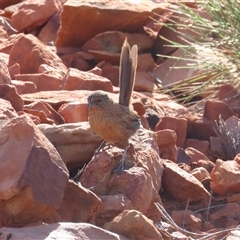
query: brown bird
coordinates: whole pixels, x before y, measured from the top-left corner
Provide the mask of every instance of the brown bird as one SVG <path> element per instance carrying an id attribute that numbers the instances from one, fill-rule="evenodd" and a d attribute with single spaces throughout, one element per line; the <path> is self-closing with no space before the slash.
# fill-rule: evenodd
<path id="1" fill-rule="evenodd" d="M 133 89 L 135 81 L 136 72 L 137 64 L 137 54 L 138 50 L 135 44 L 131 49 L 126 39 L 122 48 L 120 60 L 120 71 L 119 82 L 120 88 L 119 99 L 119 103 L 114 102 L 105 92 L 101 91 L 96 91 L 88 96 L 88 103 L 89 115 L 88 117 L 89 123 L 93 131 L 103 138 L 105 141 L 99 146 L 98 150 L 103 146 L 105 142 L 112 144 L 120 148 L 124 149 L 124 153 L 121 159 L 119 167 L 115 170 L 123 170 L 124 161 L 126 156 L 127 150 L 129 146 L 129 141 L 130 137 L 134 135 L 141 126 L 140 118 L 135 112 L 130 104 Z"/>

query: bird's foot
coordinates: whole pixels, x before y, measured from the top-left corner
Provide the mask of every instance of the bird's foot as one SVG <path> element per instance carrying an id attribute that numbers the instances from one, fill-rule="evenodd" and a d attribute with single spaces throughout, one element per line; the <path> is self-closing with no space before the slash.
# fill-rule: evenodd
<path id="1" fill-rule="evenodd" d="M 129 146 L 125 148 L 124 151 L 122 158 L 121 158 L 119 166 L 114 170 L 114 172 L 123 171 L 124 169 L 124 164 L 126 156 L 127 151 L 129 147 Z"/>

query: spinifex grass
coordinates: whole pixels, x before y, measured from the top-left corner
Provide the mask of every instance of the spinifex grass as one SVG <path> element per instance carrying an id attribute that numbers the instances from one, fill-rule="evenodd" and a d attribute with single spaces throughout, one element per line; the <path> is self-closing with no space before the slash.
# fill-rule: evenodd
<path id="1" fill-rule="evenodd" d="M 235 119 L 232 120 L 230 126 L 223 120 L 221 116 L 219 116 L 219 120 L 220 121 L 216 122 L 217 128 L 217 133 L 220 138 L 221 144 L 221 150 L 220 154 L 223 160 L 230 160 L 234 159 L 237 154 L 240 153 L 240 126 L 239 122 Z"/>
<path id="2" fill-rule="evenodd" d="M 181 43 L 174 42 L 160 36 L 168 42 L 167 46 L 183 49 L 183 53 L 179 60 L 184 59 L 189 63 L 177 68 L 191 68 L 199 71 L 199 74 L 170 86 L 171 90 L 178 92 L 177 98 L 186 103 L 190 100 L 197 96 L 207 96 L 212 98 L 217 96 L 216 87 L 226 82 L 238 87 L 240 68 L 240 1 L 232 0 L 229 1 L 223 0 L 217 1 L 211 0 L 200 2 L 198 7 L 210 14 L 208 18 L 202 17 L 199 11 L 195 8 L 191 8 L 183 4 L 175 5 L 170 9 L 180 17 L 176 20 L 163 24 L 178 35 Z M 162 57 L 173 58 L 170 56 L 162 56 Z M 176 68 L 175 64 L 172 68 Z M 187 30 L 187 32 L 182 30 Z"/>

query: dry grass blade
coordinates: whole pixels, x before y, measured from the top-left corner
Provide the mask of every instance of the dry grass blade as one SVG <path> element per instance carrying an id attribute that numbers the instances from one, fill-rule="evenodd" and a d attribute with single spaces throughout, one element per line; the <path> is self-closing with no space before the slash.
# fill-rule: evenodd
<path id="1" fill-rule="evenodd" d="M 157 208 L 161 214 L 162 218 L 176 230 L 187 236 L 192 238 L 193 239 L 204 240 L 219 239 L 219 236 L 220 236 L 225 233 L 227 234 L 229 232 L 235 230 L 240 230 L 240 227 L 234 228 L 225 229 L 221 231 L 219 231 L 212 233 L 201 233 L 203 234 L 195 233 L 191 232 L 183 229 L 176 224 L 171 217 L 164 208 L 163 206 L 158 203 L 154 203 Z M 160 229 L 159 229 L 160 231 L 162 230 Z M 217 236 L 218 238 L 216 238 Z"/>
<path id="2" fill-rule="evenodd" d="M 217 133 L 220 138 L 221 142 L 221 151 L 220 153 L 223 160 L 229 160 L 234 159 L 237 154 L 240 153 L 240 122 L 233 119 L 231 123 L 231 127 L 228 126 L 221 116 L 219 116 L 219 120 L 220 121 L 216 122 L 217 128 Z"/>
<path id="3" fill-rule="evenodd" d="M 178 6 L 174 5 L 169 9 L 173 12 L 174 18 L 168 19 L 168 23 L 159 23 L 178 35 L 180 42 L 174 42 L 161 36 L 161 38 L 168 42 L 165 46 L 182 49 L 183 53 L 176 62 L 180 60 L 186 61 L 186 65 L 178 66 L 178 68 L 192 68 L 201 72 L 188 79 L 182 79 L 182 81 L 169 88 L 180 93 L 177 98 L 186 103 L 190 101 L 197 96 L 205 97 L 209 92 L 218 91 L 211 86 L 218 86 L 224 83 L 231 83 L 235 86 L 239 86 L 238 82 L 240 69 L 240 28 L 237 27 L 240 20 L 240 2 L 232 0 L 229 1 L 221 0 L 219 1 L 202 1 L 198 2 L 198 9 L 189 7 L 183 4 L 178 2 Z M 201 14 L 204 11 L 208 13 L 208 18 Z M 172 56 L 165 56 L 161 55 L 161 57 L 170 58 L 175 58 Z M 216 97 L 217 93 L 210 96 Z M 173 70 L 177 66 L 172 66 Z"/>

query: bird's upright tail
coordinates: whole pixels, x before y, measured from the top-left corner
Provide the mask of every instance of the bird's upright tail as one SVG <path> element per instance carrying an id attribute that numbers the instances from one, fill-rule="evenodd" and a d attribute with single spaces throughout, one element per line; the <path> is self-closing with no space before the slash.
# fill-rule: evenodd
<path id="1" fill-rule="evenodd" d="M 129 107 L 131 99 L 133 88 L 135 83 L 136 71 L 137 67 L 138 49 L 137 45 L 134 45 L 131 49 L 126 37 L 123 45 L 120 58 L 120 62 L 119 81 L 120 92 L 119 95 L 119 104 L 122 105 Z"/>

